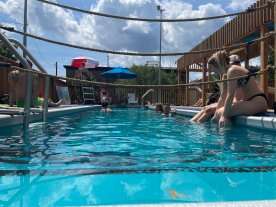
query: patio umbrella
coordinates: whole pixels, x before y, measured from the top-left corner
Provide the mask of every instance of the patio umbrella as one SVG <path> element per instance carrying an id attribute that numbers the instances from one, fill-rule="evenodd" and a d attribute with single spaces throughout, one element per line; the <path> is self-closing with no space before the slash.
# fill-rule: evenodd
<path id="1" fill-rule="evenodd" d="M 137 75 L 129 70 L 128 68 L 127 68 L 118 67 L 114 68 L 101 74 L 103 77 L 111 79 L 132 79 L 137 77 Z"/>

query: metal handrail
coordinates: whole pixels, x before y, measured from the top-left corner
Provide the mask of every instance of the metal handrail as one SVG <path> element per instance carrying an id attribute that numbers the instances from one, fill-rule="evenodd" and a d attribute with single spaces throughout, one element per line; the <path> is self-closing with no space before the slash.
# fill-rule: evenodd
<path id="1" fill-rule="evenodd" d="M 35 64 L 40 72 L 47 74 L 47 72 L 38 62 L 27 49 L 25 46 L 18 41 L 14 39 L 8 39 L 5 35 L 0 32 L 0 39 L 4 44 L 19 60 L 25 69 L 30 70 L 31 70 L 31 66 L 25 57 L 22 56 L 17 50 L 13 44 L 14 44 L 22 50 L 24 55 L 28 57 L 31 61 L 31 62 Z M 23 123 L 24 129 L 28 129 L 30 120 L 30 113 L 32 90 L 32 76 L 31 72 L 27 72 L 27 76 L 26 79 L 27 83 L 24 110 L 24 119 Z M 46 87 L 46 91 L 47 97 L 46 95 L 47 100 L 44 100 L 44 107 L 43 120 L 45 121 L 47 120 L 48 106 L 48 93 L 49 83 Z M 46 83 L 50 82 L 49 81 L 49 77 L 46 78 Z"/>
<path id="2" fill-rule="evenodd" d="M 154 92 L 154 89 L 150 89 L 146 91 L 141 97 L 141 105 L 143 105 L 145 97 L 149 94 Z"/>
<path id="3" fill-rule="evenodd" d="M 48 73 L 47 72 L 43 67 L 34 57 L 27 49 L 25 46 L 18 41 L 14 39 L 9 39 L 9 41 L 13 43 L 21 49 L 25 55 L 29 56 L 28 57 L 31 61 L 33 63 L 37 66 L 38 70 L 39 70 L 44 73 Z"/>
<path id="4" fill-rule="evenodd" d="M 3 34 L 2 33 L 1 31 L 0 34 L 0 39 L 5 45 L 16 57 L 17 58 L 18 58 L 24 67 L 24 68 L 29 69 L 27 68 L 31 68 L 30 65 L 25 58 L 21 56 L 21 55 L 17 50 L 12 44 L 10 40 Z"/>

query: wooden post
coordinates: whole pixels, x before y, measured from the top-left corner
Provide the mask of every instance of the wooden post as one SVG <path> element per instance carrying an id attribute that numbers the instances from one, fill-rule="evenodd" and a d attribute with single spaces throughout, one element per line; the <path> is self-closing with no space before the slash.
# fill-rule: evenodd
<path id="1" fill-rule="evenodd" d="M 190 103 L 189 98 L 189 86 L 184 87 L 186 88 L 185 92 L 186 92 L 185 96 L 186 104 L 184 105 L 189 106 L 189 101 Z M 189 84 L 189 66 L 187 66 L 186 71 L 186 83 Z"/>
<path id="2" fill-rule="evenodd" d="M 48 104 L 49 90 L 50 80 L 49 76 L 47 76 L 45 77 L 44 96 L 43 111 L 43 122 L 47 122 L 48 108 Z"/>
<path id="3" fill-rule="evenodd" d="M 202 87 L 202 100 L 203 106 L 205 106 L 207 101 L 207 90 L 208 86 L 205 84 L 203 84 Z M 203 68 L 202 74 L 203 72 L 203 82 L 206 82 L 207 80 L 207 75 L 206 77 L 207 71 L 207 61 L 205 57 L 204 59 L 203 66 L 202 70 Z"/>
<path id="4" fill-rule="evenodd" d="M 181 92 L 179 87 L 177 87 L 176 90 L 177 91 L 176 94 L 177 98 L 176 96 L 176 105 L 180 104 L 179 103 L 179 100 L 178 102 L 180 95 L 181 97 Z M 178 70 L 178 84 L 180 84 L 181 69 L 179 67 Z"/>
<path id="5" fill-rule="evenodd" d="M 262 40 L 260 43 L 260 51 L 261 67 L 261 71 L 265 70 L 267 66 L 268 62 L 268 45 L 267 40 Z M 268 95 L 268 74 L 266 70 L 261 76 L 261 86 L 265 94 Z M 268 30 L 266 26 L 265 25 L 261 25 L 260 32 L 261 30 L 261 37 L 264 37 L 266 33 Z"/>
<path id="6" fill-rule="evenodd" d="M 25 99 L 24 112 L 24 116 L 23 125 L 24 129 L 28 129 L 29 128 L 30 116 L 30 110 L 32 99 L 32 76 L 31 72 L 27 72 L 26 79 L 26 88 L 25 95 L 26 95 Z"/>
<path id="7" fill-rule="evenodd" d="M 274 66 L 276 69 L 276 36 L 274 33 Z M 276 71 L 274 68 L 274 102 L 276 102 Z M 276 32 L 276 3 L 274 3 L 274 32 Z"/>
<path id="8" fill-rule="evenodd" d="M 245 68 L 249 69 L 249 45 L 247 44 L 245 48 Z"/>
<path id="9" fill-rule="evenodd" d="M 177 69 L 177 83 L 180 84 L 180 76 L 181 72 L 179 71 L 182 69 L 178 68 Z"/>
<path id="10" fill-rule="evenodd" d="M 212 81 L 211 80 L 211 72 L 209 68 L 208 68 L 206 64 L 207 69 L 208 73 L 208 82 Z M 208 87 L 207 87 L 210 92 L 210 90 L 211 86 L 209 84 Z"/>

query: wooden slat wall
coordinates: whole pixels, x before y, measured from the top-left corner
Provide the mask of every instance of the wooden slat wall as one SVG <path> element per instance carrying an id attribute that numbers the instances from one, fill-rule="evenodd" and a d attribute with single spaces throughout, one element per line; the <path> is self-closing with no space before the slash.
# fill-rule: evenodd
<path id="1" fill-rule="evenodd" d="M 262 24 L 267 22 L 274 21 L 274 16 L 273 4 L 272 7 L 267 9 L 259 10 L 249 13 L 240 15 L 236 17 L 229 22 L 209 37 L 196 46 L 190 51 L 195 51 L 221 47 L 233 44 L 239 42 L 243 38 L 258 30 Z M 190 65 L 197 62 L 202 62 L 204 58 L 208 58 L 210 54 L 193 54 L 195 55 L 188 54 L 190 55 L 185 55 L 180 58 L 177 62 L 177 66 L 179 70 L 184 70 Z M 270 0 L 259 0 L 248 8 L 255 8 L 260 7 L 266 4 Z"/>
<path id="2" fill-rule="evenodd" d="M 186 101 L 185 94 L 185 87 L 183 86 L 179 86 L 177 87 L 173 87 L 163 88 L 159 89 L 161 97 L 159 102 L 158 97 L 158 88 L 155 88 L 153 93 L 149 94 L 145 100 L 145 101 L 149 101 L 154 104 L 160 102 L 163 104 L 178 105 L 185 105 Z M 112 98 L 112 103 L 120 105 L 121 104 L 127 104 L 127 101 L 128 93 L 134 93 L 137 98 L 138 98 L 139 104 L 143 104 L 141 102 L 141 96 L 149 89 L 151 88 L 147 87 L 135 88 L 129 88 L 123 87 L 125 88 L 117 87 L 108 87 L 107 89 L 109 94 Z M 196 90 L 194 88 L 190 88 L 189 93 L 191 96 L 190 100 L 189 100 L 191 104 L 194 104 L 201 96 L 201 94 Z"/>
<path id="3" fill-rule="evenodd" d="M 6 68 L 8 69 L 1 69 L 0 72 L 0 96 L 5 95 L 3 94 L 8 94 L 9 85 L 8 84 L 8 74 L 10 70 L 11 69 Z"/>

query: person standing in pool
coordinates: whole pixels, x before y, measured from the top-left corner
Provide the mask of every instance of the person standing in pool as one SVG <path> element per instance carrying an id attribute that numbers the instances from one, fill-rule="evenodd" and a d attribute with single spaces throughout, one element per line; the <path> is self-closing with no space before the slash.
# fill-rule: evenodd
<path id="1" fill-rule="evenodd" d="M 113 111 L 108 107 L 110 100 L 110 98 L 108 96 L 106 91 L 105 90 L 101 92 L 101 100 L 102 110 L 100 110 L 104 112 L 108 112 Z"/>
<path id="2" fill-rule="evenodd" d="M 268 101 L 266 96 L 261 89 L 256 80 L 251 76 L 256 76 L 252 72 L 244 67 L 237 65 L 230 65 L 230 60 L 228 55 L 226 51 L 219 51 L 213 55 L 208 61 L 208 67 L 212 73 L 214 72 L 228 79 L 237 78 L 241 76 L 247 76 L 236 80 L 226 81 L 226 90 L 221 93 L 214 117 L 214 120 L 218 122 L 219 127 L 225 127 L 231 123 L 231 118 L 235 116 L 242 115 L 254 115 L 258 113 L 266 112 L 268 105 Z M 238 102 L 233 102 L 235 95 L 238 91 L 243 96 L 242 100 L 236 101 Z"/>

